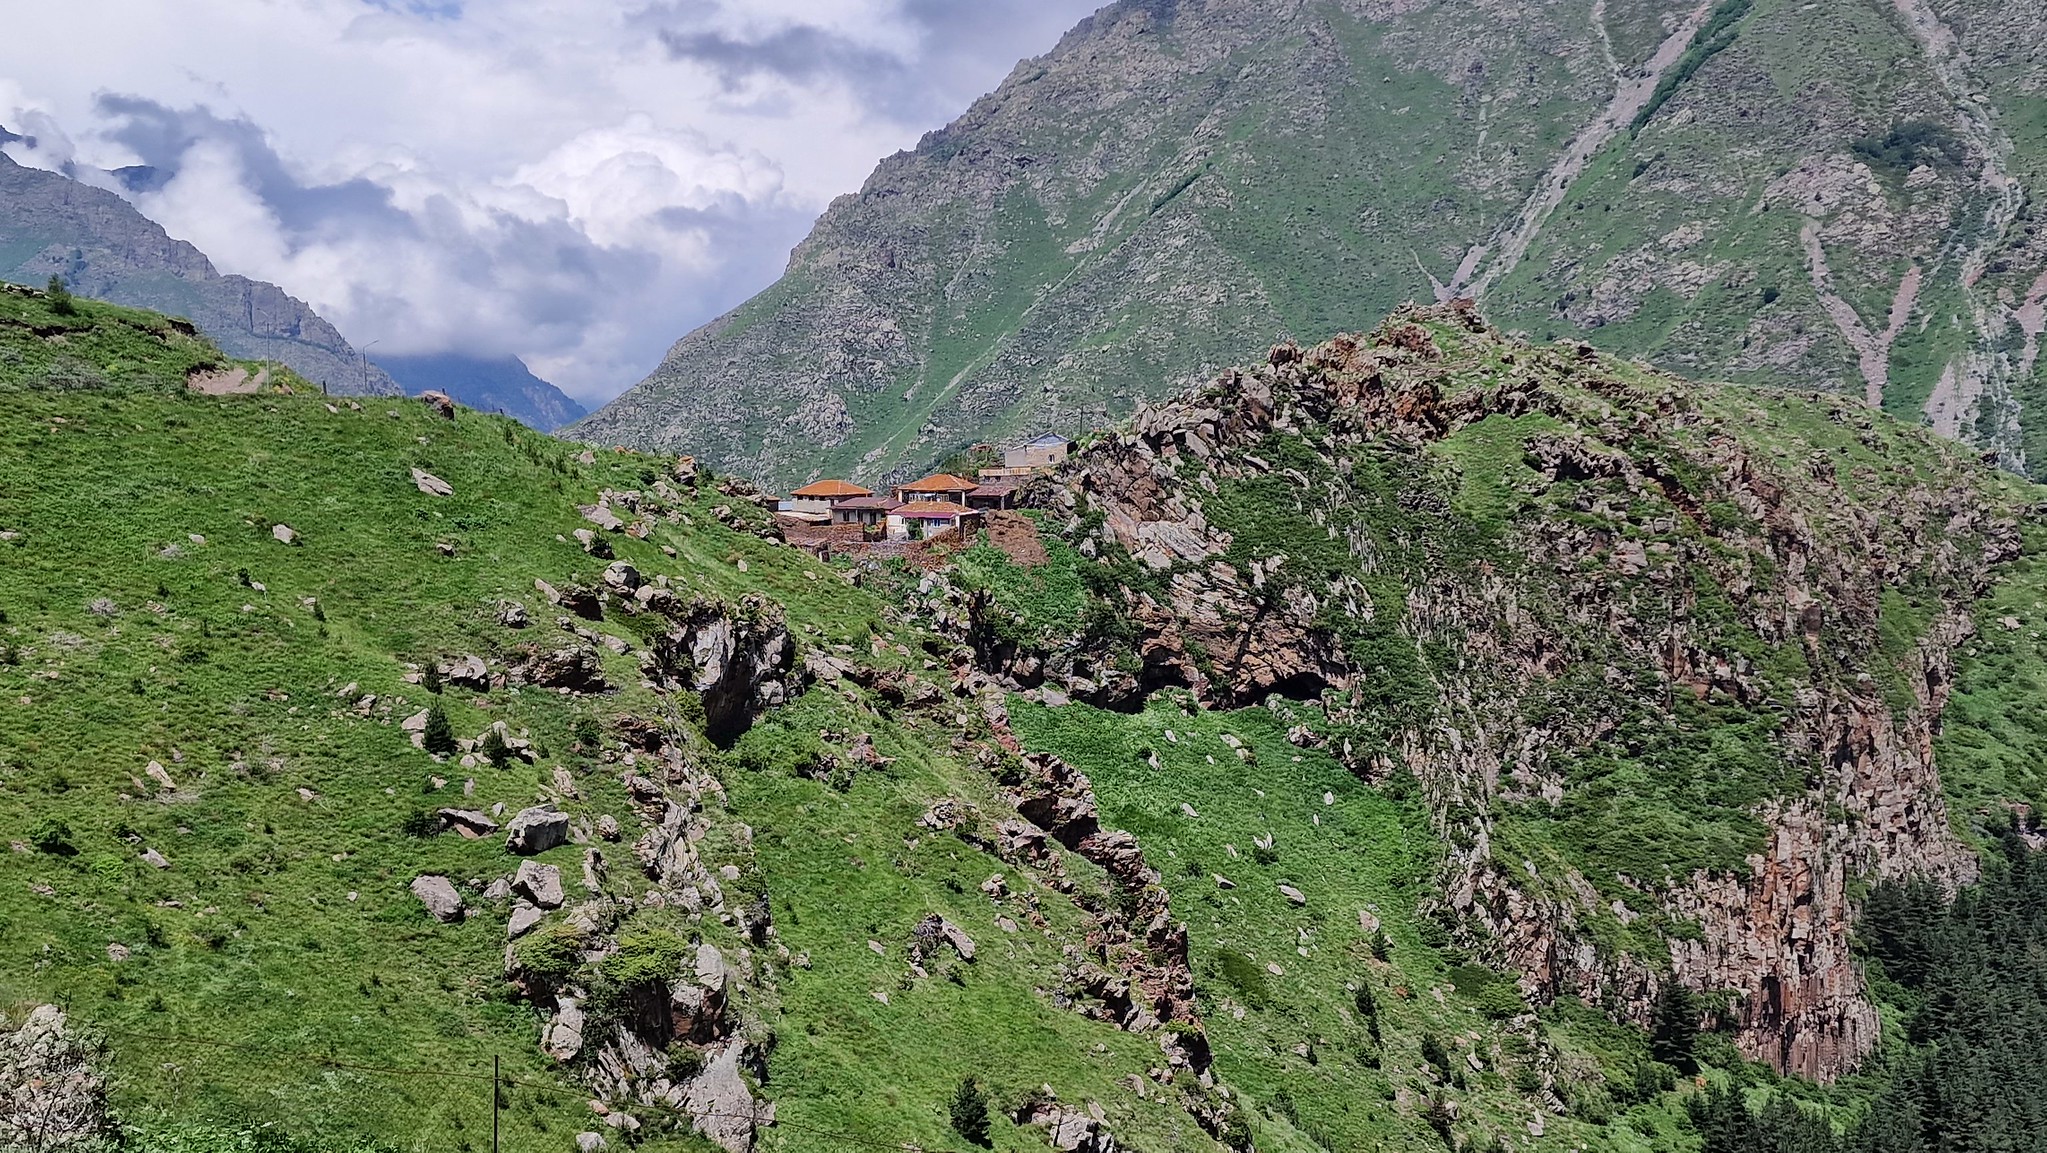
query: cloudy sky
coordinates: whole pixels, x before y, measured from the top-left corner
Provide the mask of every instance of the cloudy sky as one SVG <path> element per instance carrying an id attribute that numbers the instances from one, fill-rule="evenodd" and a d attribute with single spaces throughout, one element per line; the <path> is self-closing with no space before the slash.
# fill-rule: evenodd
<path id="1" fill-rule="evenodd" d="M 577 397 L 600 401 L 639 380 L 675 338 L 769 284 L 830 198 L 857 189 L 876 160 L 950 120 L 1025 57 L 1043 52 L 1102 0 L 178 0 L 73 0 L 10 6 L 0 57 L 0 126 L 37 137 L 39 147 L 7 146 L 14 160 L 46 168 L 155 167 L 158 186 L 128 195 L 142 211 L 207 253 L 222 270 L 271 281 L 308 300 L 356 344 L 384 352 L 514 353 Z"/>

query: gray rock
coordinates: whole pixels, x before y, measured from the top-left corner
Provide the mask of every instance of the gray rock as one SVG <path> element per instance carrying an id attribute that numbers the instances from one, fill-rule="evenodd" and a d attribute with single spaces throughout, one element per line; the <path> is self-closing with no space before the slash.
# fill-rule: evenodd
<path id="1" fill-rule="evenodd" d="M 466 839 L 477 839 L 495 833 L 500 826 L 497 821 L 481 811 L 453 808 L 441 808 L 435 813 L 444 825 L 455 830 Z"/>
<path id="2" fill-rule="evenodd" d="M 565 902 L 560 870 L 557 866 L 530 861 L 520 862 L 514 877 L 513 887 L 542 909 L 558 909 Z"/>
<path id="3" fill-rule="evenodd" d="M 152 848 L 144 851 L 141 856 L 142 860 L 152 867 L 161 870 L 170 868 L 170 862 L 156 850 Z"/>
<path id="4" fill-rule="evenodd" d="M 700 1074 L 690 1084 L 682 1104 L 691 1117 L 694 1130 L 730 1153 L 750 1153 L 754 1144 L 757 1114 L 755 1100 L 740 1071 L 739 1062 L 744 1043 L 735 1039 L 718 1051 Z"/>
<path id="5" fill-rule="evenodd" d="M 516 601 L 506 601 L 501 604 L 498 621 L 506 627 L 517 629 L 528 627 L 530 621 L 527 610 L 523 603 Z"/>
<path id="6" fill-rule="evenodd" d="M 571 1061 L 581 1050 L 584 1042 L 585 1017 L 574 997 L 560 997 L 556 1014 L 543 1029 L 541 1044 L 544 1052 L 559 1062 Z"/>
<path id="7" fill-rule="evenodd" d="M 551 805 L 540 805 L 521 810 L 507 826 L 506 850 L 521 855 L 533 855 L 566 843 L 569 827 L 569 817 Z"/>
<path id="8" fill-rule="evenodd" d="M 272 534 L 274 539 L 283 544 L 292 545 L 298 540 L 299 534 L 289 526 L 284 524 L 273 525 Z"/>
<path id="9" fill-rule="evenodd" d="M 621 828 L 617 819 L 608 813 L 599 816 L 596 822 L 595 829 L 598 836 L 607 841 L 618 841 L 622 834 Z"/>
<path id="10" fill-rule="evenodd" d="M 411 883 L 410 890 L 425 906 L 430 914 L 443 923 L 451 923 L 461 920 L 464 914 L 462 898 L 447 877 L 436 875 L 422 875 Z"/>
<path id="11" fill-rule="evenodd" d="M 1307 898 L 1300 890 L 1290 885 L 1280 884 L 1278 890 L 1284 898 L 1294 905 L 1303 907 L 1307 902 Z"/>
<path id="12" fill-rule="evenodd" d="M 507 931 L 507 940 L 517 940 L 545 920 L 545 911 L 522 901 L 516 904 L 508 920 Z"/>
<path id="13" fill-rule="evenodd" d="M 411 468 L 411 475 L 419 491 L 424 494 L 444 497 L 453 495 L 452 487 L 445 481 L 419 468 Z"/>
<path id="14" fill-rule="evenodd" d="M 603 1136 L 595 1132 L 585 1132 L 577 1133 L 575 1137 L 578 1153 L 597 1153 L 607 1147 L 607 1143 Z"/>
<path id="15" fill-rule="evenodd" d="M 479 690 L 487 690 L 489 686 L 489 674 L 487 665 L 479 656 L 467 655 L 442 668 L 442 674 L 447 681 L 458 686 Z"/>

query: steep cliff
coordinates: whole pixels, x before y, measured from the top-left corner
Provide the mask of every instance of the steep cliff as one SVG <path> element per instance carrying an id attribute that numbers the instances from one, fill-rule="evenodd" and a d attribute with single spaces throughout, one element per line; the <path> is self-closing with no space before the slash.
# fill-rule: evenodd
<path id="1" fill-rule="evenodd" d="M 1378 0 L 1126 0 L 1108 5 L 918 148 L 883 160 L 859 192 L 836 200 L 769 291 L 681 340 L 650 378 L 577 428 L 589 440 L 685 450 L 767 481 L 911 471 L 970 443 L 1025 431 L 1076 431 L 1208 377 L 1245 348 L 1364 326 L 1401 302 L 1478 295 L 1500 323 L 1545 338 L 1597 332 L 1601 346 L 1693 375 L 1839 391 L 1998 449 L 2014 465 L 2040 446 L 2027 410 L 2047 397 L 2039 346 L 2047 257 L 2024 193 L 2047 175 L 2047 132 L 2026 111 L 2042 92 L 2040 21 L 1991 1 L 1561 0 L 1551 3 L 1385 3 Z"/>
<path id="2" fill-rule="evenodd" d="M 1969 828 L 2006 822 L 2002 800 L 2038 802 L 2038 779 L 2005 779 L 1986 791 L 1964 761 L 1971 812 L 1951 811 L 1936 748 L 1962 659 L 1991 596 L 2022 599 L 2036 588 L 2018 528 L 2041 494 L 1930 434 L 1872 414 L 1854 401 L 1696 385 L 1573 347 L 1512 343 L 1459 306 L 1401 313 L 1371 336 L 1274 349 L 1269 362 L 1137 413 L 1127 431 L 1095 440 L 1035 495 L 1102 610 L 1034 617 L 996 583 L 963 601 L 956 625 L 997 676 L 1116 709 L 1175 688 L 1216 709 L 1286 698 L 1319 704 L 1320 720 L 1300 733 L 1373 782 L 1417 781 L 1443 848 L 1434 912 L 1466 948 L 1517 975 L 1531 998 L 1579 997 L 1645 1023 L 1658 990 L 1671 980 L 1707 995 L 1745 1053 L 1785 1071 L 1831 1080 L 1873 1049 L 1880 1025 L 1849 952 L 1856 891 L 1869 880 L 1925 873 L 1951 885 L 1975 877 Z"/>
<path id="3" fill-rule="evenodd" d="M 396 395 L 401 389 L 382 369 L 368 363 L 339 333 L 304 302 L 267 283 L 219 273 L 193 245 L 174 239 L 117 195 L 39 169 L 27 168 L 0 154 L 0 279 L 39 287 L 59 275 L 75 293 L 188 318 L 233 357 L 280 362 L 337 394 Z"/>

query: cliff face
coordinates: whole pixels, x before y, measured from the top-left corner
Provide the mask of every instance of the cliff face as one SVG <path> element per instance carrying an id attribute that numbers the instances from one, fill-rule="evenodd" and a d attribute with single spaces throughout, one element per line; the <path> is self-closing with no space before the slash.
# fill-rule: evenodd
<path id="1" fill-rule="evenodd" d="M 2040 94 L 2041 23 L 1988 0 L 1924 3 L 1619 0 L 1389 4 L 1371 0 L 1189 0 L 1110 4 L 914 150 L 883 160 L 860 191 L 834 202 L 769 291 L 681 340 L 649 379 L 578 427 L 589 439 L 684 450 L 771 482 L 845 473 L 871 478 L 917 468 L 971 442 L 1043 430 L 1074 432 L 1205 379 L 1245 348 L 1359 328 L 1404 301 L 1476 296 L 1501 323 L 1546 338 L 1596 333 L 1601 346 L 1693 375 L 1844 392 L 2020 460 L 2039 443 L 2026 411 L 2047 393 L 2039 350 L 2047 252 L 2023 203 L 2047 158 L 2047 135 L 2019 111 Z"/>
<path id="2" fill-rule="evenodd" d="M 2021 548 L 2016 522 L 2034 490 L 1991 473 L 1956 447 L 1847 403 L 1689 384 L 1572 348 L 1508 343 L 1461 306 L 1400 314 L 1371 337 L 1275 348 L 1267 365 L 1138 413 L 1128 431 L 1091 444 L 1035 495 L 1079 552 L 1116 562 L 1138 659 L 1119 667 L 1069 638 L 997 662 L 996 672 L 1113 706 L 1174 684 L 1219 707 L 1259 702 L 1271 693 L 1323 702 L 1332 727 L 1319 737 L 1369 780 L 1418 780 L 1445 845 L 1438 914 L 1471 950 L 1521 974 L 1524 991 L 1544 999 L 1574 995 L 1643 1021 L 1663 981 L 1721 995 L 1743 1051 L 1787 1071 L 1828 1080 L 1874 1047 L 1879 1023 L 1848 955 L 1855 881 L 1924 872 L 1952 884 L 1975 876 L 1932 751 L 1976 604 Z"/>
<path id="3" fill-rule="evenodd" d="M 401 389 L 382 369 L 370 364 L 326 321 L 307 305 L 276 286 L 238 276 L 222 276 L 196 247 L 173 238 L 117 195 L 45 171 L 24 167 L 0 154 L 0 278 L 39 287 L 55 274 L 78 294 L 189 318 L 229 354 L 244 359 L 278 361 L 338 394 L 397 395 Z"/>

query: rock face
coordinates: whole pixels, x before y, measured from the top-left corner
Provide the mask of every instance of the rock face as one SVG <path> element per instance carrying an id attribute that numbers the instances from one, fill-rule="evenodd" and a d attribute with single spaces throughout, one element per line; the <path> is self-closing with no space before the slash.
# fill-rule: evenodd
<path id="1" fill-rule="evenodd" d="M 521 810 L 507 826 L 506 850 L 516 854 L 531 855 L 546 851 L 566 842 L 569 825 L 569 816 L 550 805 L 542 805 Z M 556 892 L 560 891 L 558 869 L 554 880 Z"/>
<path id="2" fill-rule="evenodd" d="M 230 355 L 244 359 L 278 361 L 338 394 L 398 395 L 399 387 L 382 369 L 365 363 L 361 355 L 310 307 L 271 284 L 218 273 L 206 257 L 190 245 L 172 238 L 116 194 L 0 157 L 0 279 L 41 287 L 53 275 L 61 275 L 74 293 L 188 318 Z"/>
<path id="3" fill-rule="evenodd" d="M 670 611 L 673 626 L 652 642 L 652 670 L 665 684 L 700 694 L 706 717 L 705 734 L 717 743 L 728 743 L 743 734 L 762 710 L 782 703 L 790 694 L 790 682 L 795 673 L 795 646 L 779 613 L 766 598 L 751 593 L 735 607 L 703 599 Z"/>
<path id="4" fill-rule="evenodd" d="M 1919 873 L 1966 882 L 1976 864 L 1952 833 L 1932 745 L 1975 600 L 2019 547 L 2014 505 L 1968 456 L 1915 430 L 1880 425 L 1847 401 L 1774 400 L 1684 384 L 1599 360 L 1587 349 L 1535 349 L 1502 341 L 1467 308 L 1447 307 L 1400 314 L 1371 336 L 1273 352 L 1269 363 L 1138 414 L 1130 431 L 1089 448 L 1030 497 L 1064 522 L 1074 548 L 1154 571 L 1120 594 L 1143 668 L 1083 680 L 1094 643 L 1070 638 L 1003 654 L 996 676 L 1057 672 L 1064 687 L 1132 700 L 1157 685 L 1182 685 L 1218 708 L 1256 703 L 1272 693 L 1318 703 L 1353 734 L 1338 751 L 1365 778 L 1414 774 L 1449 845 L 1440 913 L 1537 998 L 1574 995 L 1644 1020 L 1665 971 L 1692 989 L 1733 993 L 1726 1016 L 1743 1051 L 1787 1071 L 1826 1080 L 1849 1068 L 1875 1045 L 1878 1023 L 1848 952 L 1856 880 Z M 1599 784 L 1589 767 L 1618 761 L 1710 781 L 1722 800 L 1698 809 L 1659 793 L 1694 832 L 1672 837 L 1586 824 L 1564 801 Z M 1658 955 L 1600 947 L 1591 926 L 1649 908 L 1692 926 Z M 1026 800 L 1021 811 L 1060 840 L 1112 853 L 1073 791 L 1054 787 Z M 1510 822 L 1521 836 L 1576 848 L 1549 874 L 1495 854 L 1494 833 Z M 1486 484 L 1512 516 L 1479 521 L 1470 485 Z M 1752 733 L 1738 759 L 1704 734 Z M 1910 454 L 1919 472 L 1889 473 L 1884 462 Z"/>
<path id="5" fill-rule="evenodd" d="M 1990 0 L 1894 0 L 1875 23 L 1862 0 L 1815 0 L 1793 16 L 1752 8 L 1722 34 L 1702 31 L 1714 6 L 1609 0 L 1572 19 L 1514 0 L 1402 5 L 1365 0 L 1125 0 L 1107 5 L 917 148 L 883 159 L 858 192 L 837 199 L 794 253 L 782 283 L 681 339 L 647 380 L 572 430 L 591 441 L 696 453 L 721 469 L 788 484 L 823 475 L 902 475 L 972 441 L 1079 428 L 1074 415 L 1168 395 L 1276 338 L 1325 339 L 1409 301 L 1478 297 L 1501 320 L 1548 337 L 1578 333 L 1693 375 L 1907 399 L 1944 432 L 1988 435 L 2011 460 L 2032 418 L 2006 408 L 2040 365 L 2047 240 L 2019 211 L 2041 164 L 2039 137 L 1999 126 L 2023 121 L 2047 32 L 2022 9 Z M 1955 353 L 1892 357 L 1928 330 L 1955 341 Z M 1773 47 L 1791 35 L 1831 47 L 1791 62 Z M 1874 108 L 1856 98 L 1879 69 L 1895 97 Z"/>
<path id="6" fill-rule="evenodd" d="M 464 915 L 464 906 L 460 895 L 448 878 L 436 875 L 424 875 L 415 879 L 410 886 L 411 892 L 417 897 L 436 920 L 446 923 L 460 921 Z"/>

